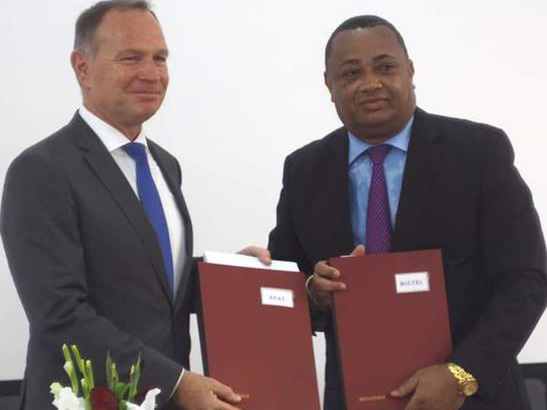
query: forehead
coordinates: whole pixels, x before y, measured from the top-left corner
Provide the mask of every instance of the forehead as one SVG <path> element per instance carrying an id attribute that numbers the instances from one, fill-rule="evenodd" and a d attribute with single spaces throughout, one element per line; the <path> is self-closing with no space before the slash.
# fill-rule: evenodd
<path id="1" fill-rule="evenodd" d="M 331 52 L 329 60 L 329 64 L 340 64 L 349 59 L 363 61 L 371 60 L 382 55 L 388 55 L 393 57 L 406 59 L 404 49 L 398 41 L 396 35 L 388 27 L 382 26 L 374 26 L 376 27 L 359 28 L 343 31 L 337 34 L 332 41 Z"/>
<path id="2" fill-rule="evenodd" d="M 152 48 L 167 49 L 161 28 L 155 17 L 149 12 L 145 10 L 112 10 L 106 14 L 97 29 L 95 36 L 95 42 L 98 48 L 112 48 L 121 49 L 125 48 L 138 49 Z"/>

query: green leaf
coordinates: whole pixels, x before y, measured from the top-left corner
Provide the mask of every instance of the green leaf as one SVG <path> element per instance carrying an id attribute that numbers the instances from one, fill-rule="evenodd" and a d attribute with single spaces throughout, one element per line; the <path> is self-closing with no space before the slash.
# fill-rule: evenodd
<path id="1" fill-rule="evenodd" d="M 112 381 L 112 359 L 110 355 L 110 354 L 109 350 L 107 353 L 106 362 L 106 373 L 107 385 L 110 390 L 114 389 L 113 388 Z"/>
<path id="2" fill-rule="evenodd" d="M 65 344 L 63 344 L 62 347 L 62 351 L 66 362 L 72 362 L 72 358 L 69 351 L 68 346 Z"/>
<path id="3" fill-rule="evenodd" d="M 111 366 L 112 378 L 112 386 L 111 390 L 115 391 L 115 388 L 119 381 L 119 375 L 116 368 L 116 364 L 114 363 L 113 362 Z"/>
<path id="4" fill-rule="evenodd" d="M 69 377 L 71 383 L 71 387 L 73 392 L 77 397 L 79 393 L 79 386 L 76 372 L 72 361 L 66 361 L 64 365 L 64 369 L 67 374 Z"/>
<path id="5" fill-rule="evenodd" d="M 74 394 L 78 397 L 79 391 L 79 386 L 74 364 L 73 360 L 67 345 L 63 343 L 62 349 L 65 360 L 64 369 L 68 376 L 71 383 L 71 387 Z"/>
<path id="6" fill-rule="evenodd" d="M 119 382 L 114 386 L 114 390 L 113 390 L 117 397 L 118 397 L 119 401 L 122 401 L 129 387 L 130 386 L 126 383 Z"/>
<path id="7" fill-rule="evenodd" d="M 82 375 L 85 377 L 86 373 L 84 360 L 81 357 L 78 347 L 74 344 L 72 346 L 71 344 L 71 349 L 74 356 L 79 369 Z"/>
<path id="8" fill-rule="evenodd" d="M 127 400 L 130 402 L 134 402 L 134 399 L 137 393 L 138 384 L 140 377 L 141 354 L 139 354 L 136 364 L 131 366 L 130 374 L 129 391 Z"/>
<path id="9" fill-rule="evenodd" d="M 85 379 L 81 379 L 81 383 L 84 397 L 84 402 L 85 410 L 92 410 L 91 399 L 90 394 L 91 390 Z"/>
<path id="10" fill-rule="evenodd" d="M 90 391 L 95 387 L 93 369 L 91 360 L 87 360 L 85 363 L 86 374 L 86 378 Z"/>

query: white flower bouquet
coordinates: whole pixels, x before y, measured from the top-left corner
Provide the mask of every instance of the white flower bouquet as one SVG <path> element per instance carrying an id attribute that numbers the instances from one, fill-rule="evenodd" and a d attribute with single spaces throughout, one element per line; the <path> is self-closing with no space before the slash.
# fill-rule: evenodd
<path id="1" fill-rule="evenodd" d="M 144 399 L 140 405 L 134 403 L 137 396 L 137 388 L 141 371 L 141 360 L 140 356 L 130 370 L 130 379 L 128 383 L 120 382 L 116 366 L 108 353 L 106 360 L 106 377 L 108 386 L 95 386 L 92 361 L 82 359 L 76 344 L 69 347 L 65 344 L 62 348 L 65 359 L 64 369 L 70 379 L 71 387 L 64 387 L 58 382 L 51 383 L 50 390 L 54 397 L 53 405 L 59 410 L 154 410 L 156 406 L 156 396 L 160 393 L 160 389 L 155 388 L 146 392 Z M 78 397 L 81 389 L 84 397 Z M 82 376 L 78 380 L 78 370 Z"/>

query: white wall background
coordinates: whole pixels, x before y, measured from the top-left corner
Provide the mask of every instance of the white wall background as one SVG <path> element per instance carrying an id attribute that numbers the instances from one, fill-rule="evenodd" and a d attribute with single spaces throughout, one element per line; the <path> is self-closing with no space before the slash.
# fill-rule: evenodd
<path id="1" fill-rule="evenodd" d="M 235 251 L 250 243 L 267 245 L 267 234 L 274 224 L 274 211 L 280 187 L 282 161 L 289 152 L 340 125 L 322 82 L 324 45 L 331 31 L 343 20 L 356 14 L 379 14 L 391 20 L 403 34 L 416 69 L 415 80 L 419 105 L 428 111 L 491 123 L 506 129 L 514 144 L 519 168 L 532 189 L 543 226 L 547 228 L 547 187 L 545 183 L 547 146 L 546 124 L 547 66 L 547 3 L 543 0 L 463 0 L 456 2 L 388 0 L 292 0 L 219 0 L 195 1 L 155 0 L 155 8 L 163 26 L 170 49 L 171 88 L 161 111 L 146 125 L 150 135 L 178 157 L 183 165 L 184 190 L 194 222 L 196 255 L 207 249 Z M 0 121 L 0 185 L 10 162 L 21 150 L 56 130 L 70 119 L 81 98 L 69 64 L 74 22 L 78 13 L 93 1 L 78 0 L 50 2 L 0 0 L 1 8 Z M 22 378 L 28 333 L 27 323 L 10 276 L 3 252 L 0 248 L 0 379 Z M 547 320 L 545 316 L 519 358 L 526 362 L 547 362 Z M 323 358 L 322 341 L 315 341 L 318 359 Z M 196 348 L 192 361 L 199 364 L 200 356 Z"/>

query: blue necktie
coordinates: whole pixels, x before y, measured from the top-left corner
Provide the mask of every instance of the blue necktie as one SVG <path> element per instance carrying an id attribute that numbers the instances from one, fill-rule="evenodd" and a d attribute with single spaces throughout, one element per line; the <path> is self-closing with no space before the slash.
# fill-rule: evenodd
<path id="1" fill-rule="evenodd" d="M 145 145 L 140 143 L 129 143 L 122 147 L 134 160 L 136 164 L 136 173 L 138 194 L 143 208 L 148 217 L 150 222 L 154 229 L 160 246 L 171 292 L 174 293 L 174 274 L 172 254 L 167 223 L 159 194 L 156 186 L 152 177 L 147 157 Z"/>
<path id="2" fill-rule="evenodd" d="M 366 151 L 369 153 L 372 163 L 372 174 L 369 192 L 366 231 L 365 249 L 367 254 L 373 254 L 389 252 L 391 241 L 391 226 L 389 206 L 383 163 L 386 156 L 391 146 L 385 144 L 381 144 L 370 148 Z"/>

